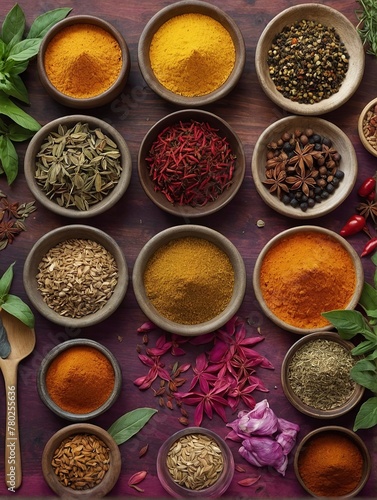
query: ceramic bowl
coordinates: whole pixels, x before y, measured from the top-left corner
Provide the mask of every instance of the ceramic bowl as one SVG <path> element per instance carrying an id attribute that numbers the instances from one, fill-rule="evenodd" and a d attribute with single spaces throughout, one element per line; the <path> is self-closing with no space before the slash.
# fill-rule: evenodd
<path id="1" fill-rule="evenodd" d="M 224 97 L 235 87 L 243 71 L 246 57 L 245 43 L 241 32 L 232 18 L 218 7 L 209 3 L 197 0 L 184 0 L 167 6 L 158 11 L 148 22 L 143 30 L 139 40 L 138 49 L 138 59 L 140 70 L 149 87 L 157 94 L 164 99 L 178 106 L 192 108 L 207 105 Z M 158 81 L 152 69 L 149 55 L 150 47 L 154 34 L 158 31 L 161 26 L 171 18 L 190 13 L 196 13 L 208 16 L 222 24 L 228 31 L 234 43 L 236 55 L 234 68 L 225 83 L 216 90 L 206 95 L 194 97 L 189 97 L 180 95 L 169 90 Z"/>
<path id="2" fill-rule="evenodd" d="M 333 342 L 350 352 L 355 347 L 352 343 L 341 338 L 336 333 L 330 332 L 315 332 L 307 335 L 301 338 L 293 344 L 284 357 L 281 368 L 281 379 L 282 385 L 285 395 L 291 404 L 302 413 L 311 417 L 322 419 L 330 419 L 339 417 L 345 414 L 354 408 L 360 401 L 364 393 L 365 388 L 355 383 L 355 388 L 350 398 L 342 405 L 332 409 L 319 409 L 309 405 L 302 401 L 292 388 L 289 378 L 289 373 L 291 362 L 297 351 L 312 342 L 318 340 Z M 313 378 L 315 381 L 315 374 Z"/>
<path id="3" fill-rule="evenodd" d="M 126 83 L 130 71 L 131 61 L 129 50 L 125 40 L 120 32 L 108 22 L 99 18 L 87 14 L 68 17 L 57 23 L 51 28 L 44 37 L 41 44 L 37 59 L 37 67 L 40 80 L 47 93 L 55 100 L 61 104 L 68 107 L 78 109 L 83 109 L 96 108 L 107 104 L 120 94 Z M 44 62 L 46 50 L 51 40 L 63 29 L 77 24 L 88 24 L 100 27 L 112 35 L 117 41 L 121 49 L 122 57 L 122 66 L 118 77 L 111 87 L 102 93 L 96 96 L 87 98 L 80 98 L 72 97 L 59 91 L 50 81 L 46 73 Z"/>
<path id="4" fill-rule="evenodd" d="M 161 119 L 151 127 L 145 136 L 140 146 L 138 156 L 138 172 L 140 181 L 143 188 L 148 197 L 161 209 L 175 216 L 190 218 L 195 218 L 205 216 L 216 212 L 228 204 L 236 195 L 243 182 L 245 171 L 245 155 L 241 141 L 231 126 L 222 119 L 212 113 L 206 111 L 194 109 L 182 110 L 170 114 Z M 152 145 L 162 131 L 167 127 L 172 126 L 180 122 L 189 122 L 191 119 L 200 123 L 207 123 L 213 128 L 217 130 L 219 135 L 226 138 L 233 153 L 236 157 L 235 168 L 232 183 L 230 187 L 222 192 L 214 201 L 210 201 L 203 206 L 180 205 L 169 201 L 163 193 L 155 190 L 155 184 L 148 172 L 148 164 L 146 160 Z"/>
<path id="5" fill-rule="evenodd" d="M 301 458 L 306 451 L 311 440 L 321 436 L 332 435 L 339 435 L 348 438 L 357 446 L 361 453 L 363 461 L 362 471 L 362 475 L 359 483 L 353 491 L 346 495 L 341 496 L 342 499 L 355 497 L 363 489 L 369 478 L 371 470 L 371 458 L 368 450 L 364 442 L 358 434 L 344 427 L 338 426 L 325 426 L 316 429 L 308 433 L 301 441 L 298 445 L 295 453 L 294 462 L 294 469 L 298 481 L 307 493 L 313 497 L 318 498 L 326 498 L 322 496 L 318 496 L 309 489 L 300 474 L 299 469 L 299 463 Z M 329 477 L 334 474 L 333 467 L 329 472 Z"/>
<path id="6" fill-rule="evenodd" d="M 189 427 L 177 432 L 168 438 L 159 449 L 157 460 L 157 475 L 164 489 L 172 496 L 176 498 L 218 498 L 225 493 L 231 482 L 234 474 L 234 459 L 231 451 L 225 441 L 214 432 L 202 427 Z M 170 450 L 175 442 L 190 435 L 202 435 L 212 440 L 217 444 L 221 451 L 223 456 L 223 469 L 216 482 L 207 488 L 199 489 L 192 489 L 181 485 L 174 480 L 167 465 L 167 457 Z"/>
<path id="7" fill-rule="evenodd" d="M 281 232 L 275 236 L 264 246 L 259 254 L 254 267 L 253 276 L 253 287 L 258 302 L 264 314 L 273 322 L 282 329 L 301 335 L 305 335 L 311 333 L 328 331 L 333 329 L 332 325 L 319 326 L 303 328 L 287 323 L 277 316 L 268 306 L 263 296 L 260 283 L 262 266 L 267 253 L 277 245 L 283 242 L 287 237 L 297 235 L 301 233 L 312 233 L 333 239 L 336 242 L 347 252 L 354 266 L 355 270 L 356 283 L 354 291 L 346 309 L 352 310 L 357 306 L 362 290 L 364 282 L 364 273 L 362 264 L 358 255 L 350 243 L 336 233 L 323 227 L 306 225 L 291 228 Z M 313 287 L 313 295 L 319 292 Z"/>
<path id="8" fill-rule="evenodd" d="M 358 170 L 358 164 L 355 150 L 348 136 L 334 124 L 321 118 L 294 115 L 283 118 L 273 123 L 267 127 L 258 139 L 253 152 L 251 170 L 256 189 L 265 203 L 277 212 L 288 217 L 304 220 L 323 216 L 329 213 L 339 206 L 349 196 L 356 182 Z M 294 134 L 295 130 L 305 131 L 307 129 L 312 129 L 314 133 L 330 139 L 333 147 L 341 156 L 338 169 L 343 172 L 344 176 L 332 193 L 325 199 L 304 211 L 299 206 L 295 207 L 290 204 L 286 204 L 274 193 L 270 192 L 269 187 L 262 183 L 266 180 L 266 158 L 268 150 L 267 145 L 280 139 L 284 133 Z"/>
<path id="9" fill-rule="evenodd" d="M 40 314 L 52 322 L 65 327 L 76 328 L 84 328 L 102 322 L 114 312 L 120 305 L 126 293 L 128 284 L 128 273 L 127 264 L 122 251 L 116 241 L 107 234 L 99 229 L 89 226 L 77 224 L 59 227 L 47 233 L 43 236 L 34 244 L 26 258 L 23 271 L 23 280 L 25 289 L 30 301 Z M 114 257 L 118 271 L 118 280 L 112 294 L 103 307 L 95 312 L 81 317 L 74 317 L 64 316 L 60 314 L 47 305 L 38 287 L 37 277 L 38 271 L 38 267 L 48 251 L 60 243 L 72 239 L 84 239 L 96 242 L 104 247 Z"/>
<path id="10" fill-rule="evenodd" d="M 328 6 L 316 3 L 307 3 L 293 6 L 281 12 L 272 19 L 264 29 L 257 43 L 255 58 L 255 63 L 258 80 L 265 93 L 275 104 L 293 114 L 304 115 L 320 115 L 335 110 L 345 103 L 354 93 L 362 80 L 365 62 L 365 55 L 362 43 L 355 27 L 343 14 Z M 349 55 L 349 65 L 347 73 L 338 92 L 328 98 L 312 104 L 294 102 L 278 91 L 271 77 L 267 59 L 274 37 L 280 33 L 285 27 L 301 20 L 313 20 L 336 30 Z"/>
<path id="11" fill-rule="evenodd" d="M 130 182 L 132 171 L 132 160 L 129 148 L 121 134 L 113 127 L 104 121 L 96 117 L 81 115 L 70 115 L 53 120 L 42 127 L 32 138 L 27 148 L 24 161 L 24 171 L 27 184 L 29 188 L 36 200 L 49 210 L 61 216 L 76 219 L 90 218 L 96 216 L 105 212 L 115 205 L 122 197 L 126 191 Z M 52 133 L 57 132 L 59 125 L 65 126 L 69 129 L 74 127 L 77 123 L 88 124 L 90 130 L 99 129 L 117 145 L 121 155 L 120 159 L 122 171 L 118 182 L 111 191 L 99 201 L 89 205 L 89 208 L 82 210 L 72 206 L 60 206 L 55 199 L 49 197 L 37 182 L 36 177 L 36 157 L 47 138 Z"/>
<path id="12" fill-rule="evenodd" d="M 99 343 L 90 339 L 79 339 L 71 339 L 57 345 L 49 351 L 42 361 L 38 371 L 37 380 L 37 387 L 39 395 L 44 404 L 52 411 L 61 418 L 75 422 L 82 422 L 93 419 L 107 411 L 114 403 L 117 399 L 121 391 L 122 379 L 121 369 L 117 360 L 113 354 L 106 347 Z M 94 348 L 101 354 L 107 358 L 113 368 L 114 374 L 114 386 L 107 400 L 101 406 L 90 412 L 84 413 L 72 413 L 61 408 L 54 400 L 49 393 L 46 381 L 47 372 L 55 359 L 64 353 L 67 353 L 71 348 L 84 347 Z"/>
<path id="13" fill-rule="evenodd" d="M 110 492 L 118 480 L 121 471 L 122 459 L 119 447 L 109 433 L 99 426 L 87 423 L 77 423 L 62 428 L 52 435 L 44 447 L 42 458 L 42 470 L 44 478 L 51 489 L 61 498 L 102 498 Z M 55 451 L 66 438 L 83 435 L 94 436 L 101 441 L 109 450 L 109 454 L 110 460 L 109 467 L 102 480 L 99 484 L 91 488 L 83 490 L 73 489 L 72 487 L 63 485 L 59 480 L 52 463 Z"/>
<path id="14" fill-rule="evenodd" d="M 368 152 L 377 157 L 377 129 L 376 122 L 377 124 L 377 119 L 375 119 L 375 123 L 372 128 L 369 129 L 368 134 L 368 140 L 365 134 L 365 121 L 367 116 L 373 115 L 377 115 L 377 98 L 375 98 L 366 105 L 362 111 L 359 117 L 358 122 L 358 131 L 360 139 L 363 145 Z"/>
<path id="15" fill-rule="evenodd" d="M 195 336 L 212 332 L 224 325 L 230 319 L 236 314 L 243 300 L 246 287 L 246 274 L 244 262 L 238 250 L 228 239 L 218 232 L 204 226 L 192 225 L 188 224 L 186 225 L 174 226 L 160 232 L 150 239 L 141 250 L 134 264 L 132 280 L 135 294 L 139 306 L 147 317 L 156 325 L 166 331 L 180 335 L 187 336 Z M 235 279 L 233 293 L 229 303 L 222 313 L 210 320 L 203 323 L 191 325 L 177 323 L 166 318 L 159 313 L 153 305 L 147 295 L 144 284 L 144 275 L 146 267 L 150 259 L 160 247 L 164 246 L 175 239 L 183 238 L 185 237 L 192 237 L 204 239 L 216 245 L 228 256 L 233 267 Z"/>

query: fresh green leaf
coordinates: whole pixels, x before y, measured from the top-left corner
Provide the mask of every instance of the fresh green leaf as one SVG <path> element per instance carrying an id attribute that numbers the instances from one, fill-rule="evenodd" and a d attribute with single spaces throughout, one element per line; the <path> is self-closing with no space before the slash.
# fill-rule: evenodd
<path id="1" fill-rule="evenodd" d="M 29 61 L 24 61 L 20 62 L 6 59 L 4 67 L 4 72 L 9 74 L 10 75 L 18 75 L 24 72 L 27 68 L 29 64 Z"/>
<path id="2" fill-rule="evenodd" d="M 370 285 L 369 283 L 365 282 L 362 291 L 361 296 L 359 300 L 359 304 L 363 307 L 364 310 L 371 310 L 376 308 L 377 302 L 377 290 Z"/>
<path id="3" fill-rule="evenodd" d="M 356 335 L 360 333 L 364 334 L 366 336 L 370 336 L 375 337 L 363 315 L 359 311 L 351 310 L 336 310 L 322 313 L 322 315 L 331 323 L 332 323 L 337 330 L 340 336 L 345 339 L 351 339 Z"/>
<path id="4" fill-rule="evenodd" d="M 0 162 L 2 167 L 2 171 L 6 174 L 8 184 L 10 185 L 14 181 L 17 176 L 18 172 L 18 156 L 15 148 L 12 142 L 8 137 L 4 135 L 0 135 Z"/>
<path id="5" fill-rule="evenodd" d="M 8 268 L 0 279 L 0 306 L 4 303 L 9 292 L 13 278 L 13 268 L 15 263 L 12 263 Z"/>
<path id="6" fill-rule="evenodd" d="M 157 411 L 157 410 L 150 408 L 139 408 L 125 414 L 116 420 L 111 426 L 108 431 L 118 445 L 123 443 L 139 432 L 145 425 L 149 420 Z"/>
<path id="7" fill-rule="evenodd" d="M 9 74 L 2 80 L 0 80 L 0 90 L 3 90 L 8 96 L 14 97 L 27 104 L 29 104 L 28 92 L 21 78 L 17 75 Z"/>
<path id="8" fill-rule="evenodd" d="M 72 8 L 58 8 L 39 15 L 34 21 L 26 38 L 43 38 L 44 36 L 51 27 L 59 21 L 63 19 L 71 12 Z"/>
<path id="9" fill-rule="evenodd" d="M 8 339 L 7 332 L 3 323 L 0 315 L 0 356 L 2 359 L 6 359 L 9 355 L 11 351 L 11 347 Z"/>
<path id="10" fill-rule="evenodd" d="M 13 123 L 10 123 L 8 129 L 8 136 L 11 141 L 17 142 L 21 142 L 30 139 L 34 134 L 35 133 L 31 131 L 22 127 L 17 124 Z"/>
<path id="11" fill-rule="evenodd" d="M 364 355 L 370 352 L 371 350 L 376 349 L 377 345 L 377 340 L 373 341 L 372 340 L 369 340 L 362 342 L 352 349 L 352 354 L 353 356 L 357 356 Z"/>
<path id="12" fill-rule="evenodd" d="M 34 316 L 29 306 L 18 297 L 14 295 L 8 294 L 6 302 L 2 303 L 2 308 L 10 314 L 17 318 L 23 323 L 30 328 L 33 328 L 35 321 Z"/>
<path id="13" fill-rule="evenodd" d="M 354 427 L 353 429 L 355 432 L 360 429 L 368 429 L 377 425 L 377 397 L 372 397 L 365 402 L 364 402 L 360 408 L 355 420 Z"/>
<path id="14" fill-rule="evenodd" d="M 0 70 L 2 71 L 3 68 L 2 67 L 4 63 L 3 64 L 2 58 L 5 59 L 6 50 L 7 46 L 3 41 L 3 40 L 0 39 Z"/>
<path id="15" fill-rule="evenodd" d="M 377 394 L 377 368 L 376 364 L 372 361 L 366 359 L 362 359 L 355 364 L 352 368 L 350 372 L 351 377 L 355 382 Z"/>
<path id="16" fill-rule="evenodd" d="M 11 101 L 4 93 L 0 92 L 0 114 L 6 115 L 18 124 L 27 129 L 32 131 L 36 131 L 41 128 L 40 124 L 33 118 Z"/>
<path id="17" fill-rule="evenodd" d="M 14 45 L 14 46 L 11 50 L 8 55 L 8 60 L 19 62 L 23 62 L 31 60 L 30 59 L 38 54 L 39 48 L 41 43 L 41 39 L 37 38 L 27 39 L 21 41 Z"/>
<path id="18" fill-rule="evenodd" d="M 2 40 L 8 45 L 12 40 L 21 40 L 25 29 L 26 22 L 24 12 L 18 4 L 15 4 L 13 8 L 9 11 L 5 18 L 2 26 L 1 35 Z"/>

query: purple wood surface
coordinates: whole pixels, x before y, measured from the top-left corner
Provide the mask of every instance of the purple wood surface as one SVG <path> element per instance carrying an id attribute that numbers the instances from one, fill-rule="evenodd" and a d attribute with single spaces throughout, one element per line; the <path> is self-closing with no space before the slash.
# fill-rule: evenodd
<path id="1" fill-rule="evenodd" d="M 208 226 L 221 232 L 235 244 L 244 258 L 247 270 L 247 291 L 238 315 L 250 321 L 249 334 L 256 335 L 258 326 L 266 339 L 255 347 L 273 363 L 275 371 L 259 371 L 260 376 L 269 389 L 269 393 L 254 393 L 258 402 L 266 397 L 277 415 L 300 424 L 299 440 L 311 430 L 328 422 L 305 417 L 293 408 L 284 396 L 280 381 L 280 365 L 287 350 L 298 337 L 280 330 L 263 315 L 256 301 L 252 285 L 252 272 L 258 254 L 271 237 L 283 230 L 298 225 L 298 221 L 280 216 L 262 202 L 254 187 L 250 167 L 253 148 L 260 133 L 272 122 L 287 114 L 267 99 L 258 83 L 255 71 L 254 56 L 258 38 L 267 23 L 280 11 L 297 3 L 291 0 L 268 2 L 261 0 L 216 0 L 216 4 L 233 17 L 244 35 L 247 51 L 246 67 L 238 85 L 229 96 L 207 108 L 229 122 L 243 141 L 247 162 L 247 169 L 244 183 L 235 199 L 219 213 L 193 221 L 172 217 L 156 208 L 143 192 L 137 175 L 137 155 L 140 142 L 151 125 L 176 108 L 160 99 L 145 84 L 137 65 L 137 43 L 143 28 L 152 15 L 170 2 L 156 0 L 117 2 L 110 0 L 98 2 L 83 0 L 45 2 L 25 0 L 21 3 L 29 24 L 40 13 L 56 7 L 73 6 L 72 14 L 92 14 L 107 20 L 122 32 L 129 46 L 132 62 L 130 77 L 120 97 L 104 108 L 87 112 L 111 123 L 123 134 L 131 150 L 133 161 L 133 175 L 129 189 L 121 201 L 106 214 L 83 222 L 101 228 L 117 240 L 124 252 L 130 272 L 141 247 L 156 233 L 171 226 L 191 222 Z M 44 445 L 53 433 L 69 423 L 56 417 L 39 399 L 36 387 L 36 373 L 43 357 L 52 347 L 74 335 L 93 339 L 104 344 L 115 354 L 123 370 L 123 387 L 119 399 L 108 412 L 93 422 L 105 428 L 125 412 L 143 406 L 154 407 L 160 411 L 139 434 L 120 446 L 123 459 L 121 477 L 109 496 L 164 497 L 165 493 L 157 480 L 155 463 L 159 446 L 170 435 L 181 428 L 178 411 L 159 407 L 158 400 L 151 391 L 140 392 L 132 381 L 147 372 L 137 357 L 136 348 L 141 339 L 136 330 L 146 319 L 136 303 L 131 282 L 121 307 L 107 320 L 101 324 L 73 333 L 49 322 L 36 313 L 36 329 L 37 341 L 35 352 L 19 366 L 19 395 L 20 429 L 23 467 L 23 481 L 18 496 L 54 496 L 42 477 L 41 458 Z M 323 117 L 344 129 L 354 145 L 359 163 L 358 182 L 375 173 L 377 160 L 365 151 L 357 135 L 358 114 L 370 99 L 376 97 L 377 59 L 367 55 L 365 74 L 360 87 L 347 104 Z M 294 477 L 292 453 L 285 478 L 269 468 L 255 469 L 238 456 L 238 444 L 229 442 L 237 463 L 245 466 L 248 475 L 261 475 L 261 479 L 252 487 L 241 487 L 237 482 L 246 475 L 236 472 L 226 496 L 233 498 L 298 498 L 307 496 Z M 75 221 L 53 215 L 38 204 L 38 209 L 27 221 L 27 230 L 0 254 L 0 273 L 4 272 L 12 262 L 16 262 L 12 292 L 27 300 L 22 281 L 23 263 L 33 243 L 47 231 Z M 42 88 L 33 61 L 24 76 L 30 95 L 31 105 L 29 111 L 41 124 L 75 112 L 54 102 Z M 345 203 L 328 216 L 309 222 L 338 232 L 347 218 L 353 214 L 358 201 L 355 188 Z M 20 174 L 10 188 L 0 176 L 0 188 L 13 201 L 25 202 L 33 199 L 24 179 L 22 163 L 27 144 L 21 143 L 17 148 L 20 159 Z M 373 464 L 371 478 L 359 497 L 377 497 L 377 429 L 359 432 L 372 454 Z M 354 0 L 330 0 L 321 2 L 340 10 L 356 25 L 355 9 L 359 6 Z M 129 477 L 138 470 L 148 470 L 148 475 L 141 485 L 145 492 L 137 493 L 127 485 Z M 224 437 L 229 430 L 216 414 L 212 420 L 204 419 L 203 426 L 211 428 Z M 0 441 L 0 495 L 7 495 L 4 474 L 4 443 Z M 4 390 L 0 390 L 0 433 L 4 437 L 5 421 L 5 405 Z M 351 428 L 356 414 L 356 409 L 346 416 L 330 422 Z M 367 239 L 361 233 L 349 240 L 359 253 Z M 372 280 L 374 268 L 368 257 L 363 262 L 367 280 Z M 2 0 L 0 12 L 0 20 L 14 4 L 13 0 Z M 193 360 L 199 348 L 187 347 L 187 360 Z M 138 458 L 138 451 L 148 442 L 149 450 L 143 458 Z M 257 219 L 265 220 L 265 228 L 257 228 Z M 187 407 L 192 425 L 193 407 Z M 158 336 L 150 334 L 150 343 L 154 343 Z M 228 421 L 237 417 L 228 410 Z"/>

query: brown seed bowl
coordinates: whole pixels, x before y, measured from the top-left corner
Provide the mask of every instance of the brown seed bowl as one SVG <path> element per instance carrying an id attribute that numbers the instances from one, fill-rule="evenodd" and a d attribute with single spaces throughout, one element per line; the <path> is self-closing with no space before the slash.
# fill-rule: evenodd
<path id="1" fill-rule="evenodd" d="M 156 325 L 166 331 L 184 336 L 195 336 L 212 332 L 224 325 L 230 319 L 236 314 L 243 300 L 246 287 L 246 274 L 245 265 L 241 256 L 238 250 L 225 236 L 214 230 L 203 226 L 186 224 L 186 225 L 174 226 L 160 232 L 150 239 L 144 246 L 140 252 L 135 262 L 133 270 L 132 281 L 135 295 L 139 306 L 147 317 Z M 146 293 L 144 285 L 144 273 L 149 260 L 159 248 L 171 241 L 183 237 L 194 237 L 206 239 L 216 245 L 228 255 L 234 270 L 235 280 L 233 294 L 229 304 L 221 314 L 206 322 L 194 325 L 180 324 L 172 321 L 162 316 L 151 303 Z"/>
<path id="2" fill-rule="evenodd" d="M 235 87 L 243 71 L 246 58 L 246 53 L 244 39 L 238 27 L 231 17 L 216 6 L 199 0 L 184 0 L 165 7 L 155 14 L 146 25 L 140 36 L 138 47 L 138 61 L 141 73 L 150 88 L 157 94 L 164 99 L 178 106 L 191 108 L 207 105 L 224 97 Z M 227 29 L 231 36 L 235 47 L 236 55 L 235 65 L 230 75 L 225 83 L 216 90 L 204 96 L 192 97 L 183 96 L 175 93 L 169 90 L 160 83 L 152 70 L 149 55 L 150 45 L 154 35 L 162 25 L 170 19 L 174 17 L 190 13 L 197 13 L 209 16 L 220 23 Z"/>
<path id="3" fill-rule="evenodd" d="M 293 114 L 302 115 L 320 115 L 335 110 L 345 103 L 356 91 L 363 77 L 365 62 L 365 55 L 363 45 L 355 27 L 342 13 L 326 5 L 315 3 L 309 3 L 294 6 L 284 10 L 273 18 L 264 29 L 257 43 L 255 58 L 255 63 L 258 80 L 266 95 L 278 106 Z M 317 21 L 328 27 L 334 27 L 349 53 L 349 66 L 347 74 L 338 92 L 328 98 L 313 104 L 297 103 L 283 96 L 277 89 L 270 76 L 267 60 L 267 55 L 275 36 L 286 26 L 305 19 Z"/>
<path id="4" fill-rule="evenodd" d="M 326 340 L 338 343 L 341 346 L 350 351 L 355 347 L 352 343 L 341 338 L 336 333 L 330 332 L 316 332 L 306 335 L 295 342 L 287 352 L 283 360 L 281 368 L 281 381 L 284 393 L 290 403 L 297 409 L 304 414 L 319 419 L 330 419 L 339 417 L 345 414 L 355 407 L 360 401 L 365 391 L 364 387 L 357 384 L 351 397 L 343 405 L 333 409 L 323 410 L 305 404 L 293 391 L 289 381 L 289 367 L 293 357 L 298 350 L 314 340 Z"/>
<path id="5" fill-rule="evenodd" d="M 49 30 L 43 39 L 40 48 L 37 58 L 37 67 L 40 80 L 47 93 L 56 101 L 68 107 L 78 109 L 83 109 L 96 108 L 107 104 L 120 94 L 126 83 L 130 71 L 131 61 L 129 50 L 125 40 L 119 31 L 108 22 L 99 18 L 87 14 L 68 17 L 57 23 Z M 62 30 L 70 26 L 79 24 L 89 24 L 97 26 L 110 33 L 117 41 L 121 49 L 122 55 L 122 66 L 118 77 L 111 87 L 104 92 L 96 96 L 88 98 L 75 98 L 62 93 L 51 83 L 46 73 L 44 65 L 44 59 L 47 47 L 52 38 Z"/>
<path id="6" fill-rule="evenodd" d="M 375 98 L 366 105 L 360 114 L 358 121 L 358 131 L 360 139 L 363 145 L 368 152 L 377 157 L 377 140 L 374 148 L 371 143 L 367 140 L 365 135 L 363 131 L 363 128 L 364 120 L 368 112 L 372 109 L 377 105 L 377 98 Z"/>
<path id="7" fill-rule="evenodd" d="M 76 219 L 82 219 L 96 216 L 105 212 L 115 205 L 125 193 L 130 183 L 132 171 L 132 160 L 129 148 L 121 134 L 113 127 L 104 121 L 96 117 L 81 115 L 70 115 L 53 120 L 42 127 L 32 138 L 27 148 L 24 160 L 24 172 L 26 181 L 29 188 L 36 200 L 49 210 L 61 216 Z M 67 208 L 50 199 L 36 182 L 35 174 L 36 170 L 36 157 L 39 152 L 42 145 L 50 133 L 57 131 L 60 124 L 70 128 L 79 122 L 88 124 L 91 129 L 99 128 L 102 132 L 114 141 L 117 145 L 121 154 L 121 161 L 122 171 L 118 182 L 112 190 L 101 201 L 89 206 L 88 210 L 81 210 L 74 208 Z"/>
<path id="8" fill-rule="evenodd" d="M 258 302 L 263 312 L 271 321 L 284 330 L 301 335 L 317 332 L 325 332 L 333 329 L 331 324 L 322 327 L 310 328 L 300 328 L 289 324 L 282 320 L 273 313 L 265 302 L 260 285 L 260 275 L 263 261 L 267 253 L 277 244 L 282 241 L 288 236 L 302 232 L 315 232 L 332 238 L 345 248 L 350 256 L 355 266 L 356 280 L 356 286 L 351 300 L 345 309 L 353 310 L 357 305 L 362 291 L 364 280 L 364 270 L 360 258 L 350 243 L 336 233 L 323 227 L 317 226 L 304 225 L 291 228 L 281 232 L 272 238 L 262 249 L 256 261 L 253 273 L 253 287 Z"/>
<path id="9" fill-rule="evenodd" d="M 172 496 L 176 498 L 219 498 L 228 488 L 233 478 L 234 472 L 234 459 L 231 450 L 223 439 L 214 432 L 202 427 L 189 427 L 177 432 L 168 438 L 162 445 L 159 450 L 157 458 L 157 475 L 164 489 Z M 170 473 L 166 464 L 168 452 L 174 443 L 181 438 L 192 434 L 201 434 L 210 438 L 217 443 L 222 452 L 224 461 L 224 468 L 217 481 L 212 486 L 199 490 L 194 490 L 180 485 L 174 481 Z"/>
<path id="10" fill-rule="evenodd" d="M 140 182 L 147 196 L 161 209 L 169 213 L 180 217 L 195 218 L 205 216 L 216 212 L 228 204 L 236 195 L 244 179 L 246 163 L 244 150 L 241 141 L 230 125 L 221 118 L 207 111 L 195 109 L 187 109 L 174 112 L 161 119 L 152 126 L 145 136 L 140 146 L 138 156 L 138 171 Z M 147 157 L 153 143 L 161 132 L 166 128 L 182 121 L 190 121 L 191 119 L 200 122 L 208 123 L 214 128 L 218 130 L 219 135 L 226 137 L 232 150 L 236 157 L 236 161 L 232 185 L 222 193 L 216 200 L 208 202 L 205 206 L 194 206 L 173 204 L 167 200 L 164 194 L 154 189 L 155 185 L 148 173 L 148 165 L 145 159 Z"/>
<path id="11" fill-rule="evenodd" d="M 66 341 L 57 345 L 49 351 L 42 361 L 37 374 L 37 387 L 39 395 L 44 404 L 52 411 L 61 418 L 75 422 L 82 422 L 93 419 L 107 411 L 114 403 L 120 394 L 122 382 L 122 376 L 121 369 L 117 360 L 113 354 L 106 347 L 99 343 L 90 339 L 77 338 Z M 62 409 L 51 397 L 48 391 L 46 383 L 46 378 L 47 372 L 52 362 L 60 355 L 71 348 L 76 346 L 89 347 L 96 349 L 106 357 L 111 364 L 114 371 L 114 387 L 108 399 L 98 408 L 92 412 L 83 414 L 73 413 Z"/>
<path id="12" fill-rule="evenodd" d="M 295 116 L 285 117 L 273 123 L 267 127 L 258 139 L 253 152 L 251 170 L 256 189 L 265 203 L 277 212 L 288 217 L 299 219 L 309 219 L 323 216 L 333 211 L 349 196 L 356 182 L 358 170 L 358 164 L 355 150 L 349 138 L 342 130 L 332 123 L 321 118 L 301 116 Z M 262 183 L 265 179 L 267 146 L 270 142 L 280 139 L 281 135 L 286 132 L 292 133 L 297 129 L 304 130 L 310 127 L 314 132 L 331 139 L 334 148 L 341 154 L 341 159 L 339 169 L 343 171 L 345 175 L 333 193 L 327 199 L 315 204 L 313 208 L 308 208 L 306 212 L 302 211 L 299 207 L 295 208 L 282 202 L 275 193 L 270 193 L 268 187 Z"/>
<path id="13" fill-rule="evenodd" d="M 338 434 L 347 437 L 353 441 L 355 445 L 357 445 L 363 457 L 363 466 L 362 477 L 358 486 L 349 495 L 340 497 L 342 499 L 355 497 L 362 489 L 366 484 L 369 478 L 371 470 L 371 458 L 368 450 L 363 440 L 354 432 L 344 427 L 338 426 L 325 426 L 316 429 L 308 433 L 299 443 L 294 456 L 294 468 L 296 477 L 298 481 L 307 493 L 316 498 L 325 498 L 323 497 L 317 497 L 306 485 L 299 472 L 299 465 L 300 455 L 305 452 L 306 447 L 311 439 L 320 435 L 331 434 Z"/>
<path id="14" fill-rule="evenodd" d="M 47 319 L 52 322 L 68 328 L 82 328 L 102 322 L 114 312 L 120 305 L 126 293 L 129 279 L 127 265 L 125 258 L 122 251 L 116 241 L 106 233 L 94 227 L 77 224 L 64 226 L 55 229 L 47 233 L 43 236 L 34 244 L 26 258 L 23 271 L 23 281 L 26 293 L 33 306 Z M 47 305 L 38 289 L 38 285 L 36 277 L 38 272 L 38 267 L 42 259 L 48 251 L 59 243 L 71 239 L 88 239 L 99 243 L 112 254 L 116 262 L 118 269 L 118 282 L 114 290 L 112 295 L 104 306 L 96 312 L 80 318 L 75 318 L 62 316 Z"/>
<path id="15" fill-rule="evenodd" d="M 122 460 L 120 451 L 118 446 L 110 434 L 99 426 L 87 423 L 77 423 L 64 427 L 59 430 L 49 439 L 44 448 L 42 458 L 42 470 L 44 478 L 51 489 L 61 498 L 102 498 L 110 492 L 118 480 L 121 470 Z M 63 440 L 77 434 L 87 434 L 94 435 L 100 439 L 110 449 L 110 468 L 106 473 L 101 483 L 93 488 L 85 490 L 75 490 L 69 487 L 64 486 L 58 479 L 51 464 L 55 451 L 60 445 Z"/>

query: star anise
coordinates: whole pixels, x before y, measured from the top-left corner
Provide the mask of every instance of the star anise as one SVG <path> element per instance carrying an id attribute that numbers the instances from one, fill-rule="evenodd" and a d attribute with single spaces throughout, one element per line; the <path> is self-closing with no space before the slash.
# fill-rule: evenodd
<path id="1" fill-rule="evenodd" d="M 22 229 L 16 226 L 15 226 L 13 221 L 5 221 L 3 220 L 0 224 L 0 241 L 4 240 L 8 240 L 8 243 L 12 243 L 14 239 L 15 236 L 19 234 L 22 230 Z"/>
<path id="2" fill-rule="evenodd" d="M 279 155 L 267 160 L 266 165 L 266 176 L 267 178 L 271 178 L 273 170 L 275 174 L 279 174 L 280 172 L 285 170 L 286 165 L 288 161 L 288 155 L 284 152 L 283 152 L 279 154 Z"/>
<path id="3" fill-rule="evenodd" d="M 314 150 L 314 144 L 308 144 L 301 148 L 299 141 L 296 141 L 295 150 L 294 149 L 295 154 L 291 158 L 289 161 L 289 164 L 294 165 L 300 173 L 300 175 L 304 175 L 307 168 L 309 169 L 313 168 L 314 160 L 315 157 L 318 156 L 318 152 Z"/>
<path id="4" fill-rule="evenodd" d="M 357 205 L 356 210 L 367 219 L 370 217 L 373 220 L 374 224 L 377 224 L 377 202 L 375 201 L 368 201 L 366 202 L 362 202 Z"/>
<path id="5" fill-rule="evenodd" d="M 285 183 L 286 176 L 286 172 L 285 171 L 281 171 L 277 174 L 274 170 L 271 177 L 262 182 L 269 187 L 270 194 L 271 193 L 276 193 L 280 200 L 281 196 L 282 198 L 282 193 L 283 191 L 287 193 L 289 192 L 289 188 L 288 187 Z"/>
<path id="6" fill-rule="evenodd" d="M 12 217 L 19 218 L 19 214 L 18 211 L 19 207 L 19 203 L 18 202 L 10 203 L 7 198 L 6 199 L 5 197 L 1 199 L 1 208 L 3 211 L 8 213 L 9 217 Z"/>
<path id="7" fill-rule="evenodd" d="M 290 185 L 290 190 L 301 190 L 308 198 L 310 194 L 310 188 L 315 186 L 316 182 L 312 175 L 311 171 L 308 173 L 304 173 L 303 175 L 299 174 L 295 176 L 291 176 L 286 178 L 286 182 Z"/>

